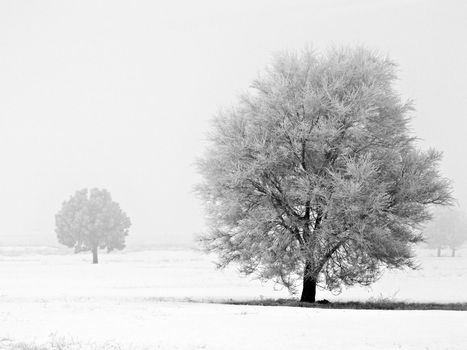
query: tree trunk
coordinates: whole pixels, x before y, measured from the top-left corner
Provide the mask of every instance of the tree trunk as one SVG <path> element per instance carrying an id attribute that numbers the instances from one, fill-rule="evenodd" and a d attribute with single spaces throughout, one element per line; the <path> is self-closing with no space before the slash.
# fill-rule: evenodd
<path id="1" fill-rule="evenodd" d="M 437 249 L 437 257 L 440 257 L 441 255 L 441 249 L 439 246 Z"/>
<path id="2" fill-rule="evenodd" d="M 305 265 L 303 281 L 303 287 L 300 301 L 302 302 L 306 302 L 313 303 L 316 301 L 316 278 L 310 275 L 311 266 L 309 262 L 308 261 Z"/>
<path id="3" fill-rule="evenodd" d="M 451 257 L 455 257 L 455 248 L 452 248 L 452 252 Z"/>
<path id="4" fill-rule="evenodd" d="M 98 264 L 98 247 L 94 247 L 92 248 L 93 262 L 91 263 L 95 264 Z"/>

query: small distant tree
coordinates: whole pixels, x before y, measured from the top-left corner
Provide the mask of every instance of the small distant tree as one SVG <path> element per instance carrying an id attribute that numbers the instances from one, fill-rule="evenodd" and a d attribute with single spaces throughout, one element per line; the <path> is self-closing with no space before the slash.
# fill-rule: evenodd
<path id="1" fill-rule="evenodd" d="M 120 250 L 125 247 L 125 238 L 128 234 L 131 223 L 129 218 L 121 209 L 118 203 L 113 201 L 110 194 L 107 190 L 91 189 L 89 192 L 86 188 L 78 191 L 66 201 L 64 201 L 60 210 L 55 217 L 57 239 L 60 243 L 74 249 L 75 253 L 83 251 L 91 251 L 93 258 L 93 264 L 98 264 L 98 249 L 105 249 L 109 252 L 115 249 Z"/>
<path id="2" fill-rule="evenodd" d="M 430 248 L 437 249 L 437 257 L 441 256 L 441 250 L 445 248 L 451 249 L 451 256 L 454 257 L 456 250 L 460 248 L 467 240 L 467 218 L 465 213 L 459 209 L 455 208 L 435 208 L 433 215 L 433 219 L 424 228 L 423 232 L 426 242 Z"/>
<path id="3" fill-rule="evenodd" d="M 396 76 L 394 63 L 365 49 L 332 49 L 322 56 L 308 50 L 301 55 L 291 54 L 279 55 L 268 69 L 240 99 L 235 107 L 219 113 L 214 119 L 207 152 L 198 164 L 203 181 L 197 188 L 206 205 L 209 230 L 202 238 L 206 249 L 219 255 L 221 268 L 232 262 L 238 263 L 245 274 L 255 274 L 262 279 L 272 279 L 294 290 L 297 281 L 302 280 L 301 301 L 315 302 L 316 286 L 338 291 L 343 285 L 370 284 L 379 277 L 384 267 L 393 268 L 414 267 L 412 244 L 422 240 L 416 230 L 428 217 L 428 206 L 432 204 L 446 205 L 451 199 L 449 182 L 438 173 L 441 154 L 434 150 L 420 151 L 409 131 L 411 104 L 403 101 L 393 87 Z"/>

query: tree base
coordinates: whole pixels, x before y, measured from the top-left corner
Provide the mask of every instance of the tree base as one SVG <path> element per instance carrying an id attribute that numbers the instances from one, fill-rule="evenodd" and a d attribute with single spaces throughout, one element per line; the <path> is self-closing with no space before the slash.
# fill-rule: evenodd
<path id="1" fill-rule="evenodd" d="M 316 303 L 316 280 L 309 278 L 304 278 L 303 288 L 300 300 L 300 302 Z"/>
<path id="2" fill-rule="evenodd" d="M 98 250 L 97 248 L 93 248 L 92 251 L 93 261 L 92 259 L 92 264 L 98 264 Z"/>

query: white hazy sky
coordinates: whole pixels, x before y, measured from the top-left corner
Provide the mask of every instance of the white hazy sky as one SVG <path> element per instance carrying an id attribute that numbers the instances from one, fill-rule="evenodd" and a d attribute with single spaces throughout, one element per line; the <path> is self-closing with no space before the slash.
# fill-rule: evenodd
<path id="1" fill-rule="evenodd" d="M 64 199 L 83 187 L 107 188 L 134 222 L 128 243 L 189 243 L 203 228 L 202 210 L 191 189 L 198 180 L 193 163 L 202 150 L 209 119 L 219 108 L 233 103 L 238 93 L 245 89 L 270 60 L 273 53 L 283 49 L 301 49 L 307 45 L 322 50 L 332 45 L 361 44 L 388 55 L 399 64 L 401 95 L 415 100 L 414 131 L 424 146 L 432 146 L 444 152 L 443 173 L 454 181 L 455 193 L 461 204 L 467 204 L 466 154 L 467 146 L 467 4 L 464 0 L 424 1 L 411 0 L 397 1 L 270 1 L 141 1 L 58 1 L 1 0 L 0 8 L 0 244 L 25 235 L 31 241 L 55 242 L 54 217 Z"/>

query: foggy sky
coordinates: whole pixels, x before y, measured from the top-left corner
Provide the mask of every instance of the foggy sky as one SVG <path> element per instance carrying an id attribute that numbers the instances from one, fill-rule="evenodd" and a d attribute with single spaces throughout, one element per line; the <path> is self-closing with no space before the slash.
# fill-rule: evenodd
<path id="1" fill-rule="evenodd" d="M 467 203 L 466 157 L 467 79 L 467 4 L 463 1 L 266 1 L 134 1 L 32 1 L 4 0 L 0 3 L 0 245 L 16 237 L 29 237 L 29 241 L 55 243 L 54 216 L 63 201 L 79 189 L 86 187 L 107 188 L 133 221 L 128 243 L 190 243 L 195 233 L 203 231 L 202 209 L 192 190 L 198 179 L 194 165 L 196 157 L 202 154 L 204 140 L 211 118 L 219 108 L 229 106 L 271 60 L 273 53 L 284 49 L 299 50 L 307 46 L 322 50 L 333 45 L 360 44 L 388 55 L 399 64 L 399 89 L 403 97 L 414 99 L 416 109 L 413 130 L 423 147 L 432 146 L 444 152 L 443 174 L 453 180 L 456 196 L 462 205 Z"/>

